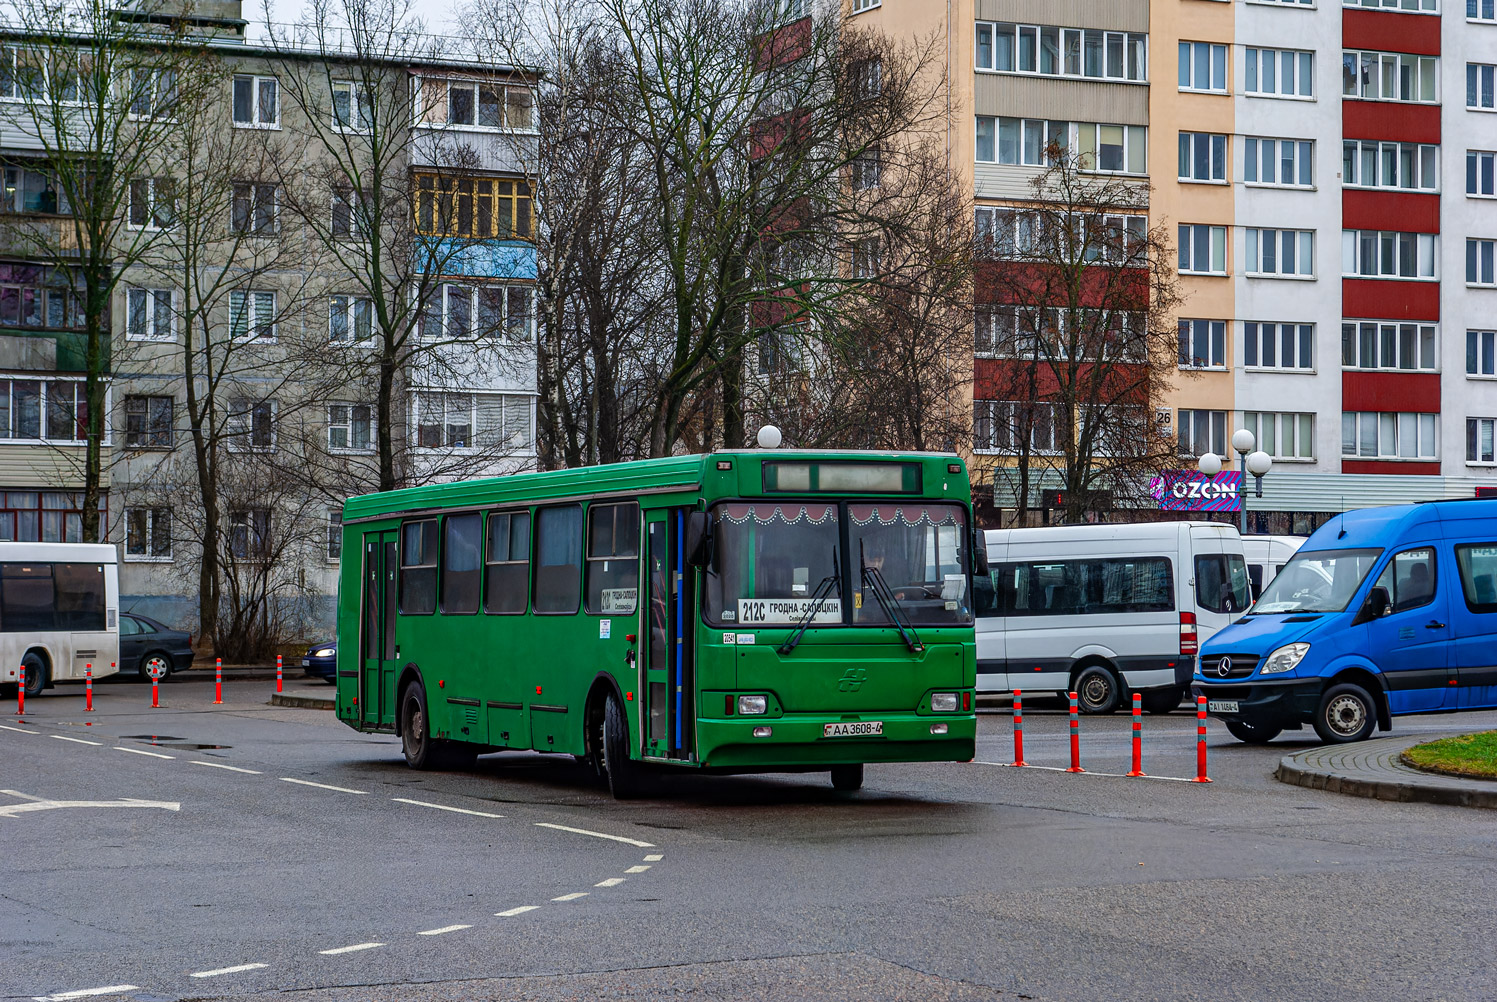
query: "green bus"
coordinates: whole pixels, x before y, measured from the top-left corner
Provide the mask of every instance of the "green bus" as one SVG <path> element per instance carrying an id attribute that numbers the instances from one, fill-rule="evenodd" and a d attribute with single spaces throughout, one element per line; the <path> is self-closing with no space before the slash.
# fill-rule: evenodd
<path id="1" fill-rule="evenodd" d="M 986 572 L 965 463 L 948 454 L 743 450 L 451 483 L 350 498 L 344 506 L 338 609 L 337 715 L 355 730 L 398 734 L 409 766 L 458 767 L 481 753 L 513 748 L 571 754 L 586 762 L 619 798 L 642 795 L 663 766 L 714 772 L 830 772 L 836 789 L 858 789 L 866 762 L 970 761 L 975 751 L 973 574 Z"/>

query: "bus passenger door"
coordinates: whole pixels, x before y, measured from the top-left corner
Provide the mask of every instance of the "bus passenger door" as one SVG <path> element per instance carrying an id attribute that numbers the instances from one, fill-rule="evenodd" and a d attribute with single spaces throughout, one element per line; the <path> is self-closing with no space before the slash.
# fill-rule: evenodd
<path id="1" fill-rule="evenodd" d="M 694 686 L 691 670 L 692 605 L 694 570 L 684 564 L 685 510 L 645 512 L 645 600 L 641 604 L 642 657 L 640 687 L 643 716 L 643 753 L 650 758 L 690 758 L 694 732 L 691 720 Z"/>
<path id="2" fill-rule="evenodd" d="M 397 533 L 389 531 L 364 534 L 359 695 L 359 721 L 363 727 L 393 726 L 395 721 L 394 684 L 397 669 L 395 640 Z"/>

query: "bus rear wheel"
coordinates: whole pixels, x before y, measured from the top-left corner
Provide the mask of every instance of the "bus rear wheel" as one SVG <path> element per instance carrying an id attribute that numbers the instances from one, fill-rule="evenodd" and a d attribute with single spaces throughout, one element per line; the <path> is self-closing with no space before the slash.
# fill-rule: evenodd
<path id="1" fill-rule="evenodd" d="M 48 673 L 45 662 L 40 655 L 33 651 L 25 654 L 22 660 L 22 666 L 25 672 L 25 694 L 30 697 L 35 697 L 40 695 L 46 686 Z"/>
<path id="2" fill-rule="evenodd" d="M 846 792 L 858 791 L 862 786 L 864 779 L 864 763 L 836 765 L 831 768 L 831 781 L 835 790 Z"/>
<path id="3" fill-rule="evenodd" d="M 616 695 L 610 693 L 607 698 L 603 716 L 603 765 L 611 792 L 615 799 L 624 800 L 644 796 L 649 789 L 642 765 L 629 757 L 628 725 L 622 706 Z"/>

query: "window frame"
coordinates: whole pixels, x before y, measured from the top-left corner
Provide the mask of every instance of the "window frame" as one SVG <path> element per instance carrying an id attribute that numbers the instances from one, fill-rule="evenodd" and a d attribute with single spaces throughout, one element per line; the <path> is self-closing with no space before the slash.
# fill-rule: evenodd
<path id="1" fill-rule="evenodd" d="M 1243 368 L 1254 371 L 1313 374 L 1318 370 L 1315 356 L 1316 324 L 1302 322 L 1242 321 Z M 1284 336 L 1286 329 L 1292 331 L 1294 365 L 1285 365 L 1278 361 L 1284 357 Z M 1297 364 L 1309 347 L 1310 361 L 1308 365 Z M 1277 360 L 1272 364 L 1265 363 L 1263 359 L 1270 354 Z M 1263 344 L 1272 344 L 1273 352 L 1263 350 Z"/>
<path id="2" fill-rule="evenodd" d="M 1227 263 L 1230 229 L 1227 225 L 1180 222 L 1177 229 L 1178 239 L 1178 254 L 1177 269 L 1180 274 L 1213 277 L 1225 277 L 1229 275 Z M 1197 237 L 1204 234 L 1207 240 L 1206 251 L 1208 270 L 1195 270 Z M 1221 254 L 1220 269 L 1210 267 L 1217 263 L 1212 260 L 1219 249 Z M 1189 254 L 1191 267 L 1185 267 L 1185 257 Z M 1186 237 L 1187 231 L 1190 237 L 1188 251 Z"/>
<path id="3" fill-rule="evenodd" d="M 1310 412 L 1244 411 L 1243 413 L 1243 426 L 1253 433 L 1258 448 L 1266 452 L 1277 462 L 1316 462 L 1316 413 Z M 1281 448 L 1286 419 L 1293 423 L 1292 437 L 1296 455 L 1286 455 Z M 1264 435 L 1265 418 L 1271 419 L 1272 430 Z M 1300 448 L 1308 440 L 1309 454 L 1300 454 Z"/>
<path id="4" fill-rule="evenodd" d="M 1489 329 L 1469 328 L 1466 333 L 1466 364 L 1465 371 L 1468 379 L 1497 379 L 1497 330 Z"/>
<path id="5" fill-rule="evenodd" d="M 641 540 L 643 533 L 639 501 L 611 501 L 589 504 L 586 516 L 583 558 L 583 610 L 585 615 L 629 617 L 637 615 L 639 599 Z M 592 608 L 591 597 L 595 564 L 605 564 L 610 560 L 628 561 L 633 558 L 635 600 L 633 605 L 627 610 L 606 611 L 603 607 L 601 592 L 607 589 L 600 589 L 599 608 Z M 612 537 L 616 548 L 609 554 L 594 555 L 594 532 L 597 515 L 603 511 L 609 511 L 613 520 Z M 632 523 L 635 530 L 633 552 L 617 550 L 619 517 L 629 515 L 627 510 L 632 510 Z"/>
<path id="6" fill-rule="evenodd" d="M 176 206 L 176 195 L 174 178 L 151 176 L 134 178 L 128 183 L 127 191 L 126 228 L 133 231 L 148 232 L 160 232 L 170 229 L 175 220 Z M 167 205 L 164 222 L 160 208 L 163 202 Z M 141 209 L 142 221 L 136 222 L 137 208 Z"/>
<path id="7" fill-rule="evenodd" d="M 273 182 L 241 181 L 232 182 L 230 232 L 236 236 L 254 238 L 275 238 L 280 232 L 280 212 L 281 202 L 279 185 Z"/>
<path id="8" fill-rule="evenodd" d="M 169 451 L 175 447 L 175 399 L 172 395 L 156 394 L 127 394 L 124 398 L 123 405 L 125 416 L 124 447 L 129 450 L 146 451 Z M 139 402 L 145 427 L 142 437 L 144 441 L 132 438 L 131 420 L 132 403 Z M 158 434 L 155 428 L 152 410 L 159 409 L 160 401 L 165 401 L 166 407 L 165 441 L 154 441 Z"/>
<path id="9" fill-rule="evenodd" d="M 337 455 L 368 455 L 375 453 L 377 441 L 375 409 L 372 405 L 350 401 L 327 401 L 325 408 L 327 419 L 327 448 L 329 453 Z M 368 444 L 362 447 L 351 444 L 354 440 L 353 430 L 356 426 L 355 413 L 359 408 L 366 411 L 366 419 Z M 345 428 L 349 444 L 342 446 L 335 445 L 333 439 L 334 431 L 339 428 Z M 342 408 L 347 412 L 345 420 L 339 422 L 335 417 L 334 408 Z"/>
<path id="10" fill-rule="evenodd" d="M 533 580 L 532 567 L 533 535 L 534 520 L 531 510 L 527 507 L 485 512 L 484 529 L 484 571 L 482 608 L 485 615 L 525 615 L 531 608 Z M 520 566 L 525 568 L 524 585 L 520 596 L 522 600 L 518 609 L 496 609 L 491 606 L 491 597 L 493 590 L 490 568 Z M 506 518 L 505 529 L 507 560 L 492 560 L 495 519 Z M 523 557 L 515 557 L 512 545 L 514 541 L 514 519 L 521 516 L 526 519 L 525 538 L 525 551 Z"/>
<path id="11" fill-rule="evenodd" d="M 1229 368 L 1226 332 L 1227 321 L 1205 318 L 1180 318 L 1178 322 L 1179 346 L 1178 368 L 1182 370 L 1203 371 L 1224 371 Z M 1208 354 L 1202 357 L 1194 350 L 1202 346 L 1202 337 Z"/>
<path id="12" fill-rule="evenodd" d="M 229 333 L 232 340 L 242 343 L 276 344 L 277 340 L 278 317 L 277 312 L 277 291 L 261 289 L 236 289 L 229 292 Z M 269 323 L 264 322 L 268 302 Z"/>
<path id="13" fill-rule="evenodd" d="M 1490 288 L 1497 287 L 1497 238 L 1466 237 L 1466 272 L 1465 285 L 1469 288 Z"/>
<path id="14" fill-rule="evenodd" d="M 1342 459 L 1396 462 L 1439 462 L 1439 414 L 1427 412 L 1342 411 Z M 1414 419 L 1415 454 L 1407 456 L 1399 454 L 1406 417 Z M 1374 438 L 1376 453 L 1366 454 L 1363 449 L 1369 430 Z M 1426 424 L 1430 429 L 1431 453 L 1425 454 L 1423 438 Z M 1391 420 L 1391 451 L 1385 451 L 1384 434 L 1389 433 L 1386 425 Z M 1347 452 L 1347 434 L 1349 422 L 1353 433 L 1352 444 L 1355 452 Z"/>
<path id="15" fill-rule="evenodd" d="M 1440 282 L 1439 263 L 1439 235 L 1414 231 L 1357 230 L 1342 229 L 1342 277 L 1384 281 L 1407 281 Z M 1415 275 L 1404 275 L 1397 270 L 1383 274 L 1383 260 L 1393 261 L 1395 269 L 1400 269 L 1404 242 L 1412 237 Z M 1372 241 L 1371 251 L 1378 269 L 1373 273 L 1365 273 L 1360 270 L 1369 251 L 1368 240 Z M 1429 274 L 1423 273 L 1428 255 Z M 1353 269 L 1348 271 L 1348 258 Z"/>
<path id="16" fill-rule="evenodd" d="M 341 563 L 342 546 L 342 534 L 343 524 L 341 507 L 328 507 L 325 511 L 326 520 L 325 525 L 327 535 L 325 541 L 325 553 L 327 561 L 334 564 Z"/>
<path id="17" fill-rule="evenodd" d="M 584 555 L 586 551 L 586 531 L 587 523 L 580 503 L 539 506 L 535 508 L 532 526 L 532 567 L 530 592 L 530 607 L 533 615 L 562 616 L 576 616 L 582 613 L 583 571 Z M 545 566 L 575 566 L 576 571 L 572 605 L 566 609 L 541 608 L 538 598 L 538 589 L 540 581 L 542 537 L 541 530 L 547 515 L 573 510 L 577 513 L 576 564 L 558 564 Z"/>
<path id="18" fill-rule="evenodd" d="M 1466 417 L 1465 445 L 1466 443 L 1465 465 L 1483 467 L 1497 466 L 1497 417 Z M 1485 442 L 1487 447 L 1486 458 L 1482 456 L 1483 432 L 1485 432 Z"/>
<path id="19" fill-rule="evenodd" d="M 276 402 L 272 399 L 258 399 L 239 397 L 230 400 L 225 422 L 227 447 L 231 452 L 270 454 L 276 450 L 277 439 Z M 266 446 L 254 444 L 257 428 L 263 411 L 269 442 Z M 242 425 L 243 430 L 234 430 Z"/>
<path id="20" fill-rule="evenodd" d="M 374 306 L 372 298 L 353 294 L 334 293 L 328 296 L 328 343 L 333 346 L 375 348 L 374 327 Z M 341 316 L 344 329 L 348 332 L 346 337 L 335 337 L 334 316 Z M 362 308 L 368 332 L 363 336 L 358 336 L 359 324 L 359 314 Z M 341 308 L 338 300 L 342 300 Z"/>
<path id="21" fill-rule="evenodd" d="M 400 525 L 397 560 L 397 610 L 400 615 L 419 616 L 435 615 L 438 605 L 440 520 L 435 517 L 404 520 Z M 423 572 L 430 571 L 430 609 L 412 610 L 407 608 L 408 572 Z M 407 533 L 415 528 L 431 525 L 430 562 L 407 563 Z M 426 557 L 426 541 L 421 538 L 416 557 L 424 561 Z M 424 535 L 426 529 L 420 528 L 420 532 Z"/>
<path id="22" fill-rule="evenodd" d="M 1312 281 L 1317 277 L 1314 269 L 1315 231 L 1259 227 L 1244 227 L 1244 259 L 1243 273 L 1246 277 Z M 1266 271 L 1262 265 L 1271 259 L 1276 269 L 1285 259 L 1284 246 L 1294 246 L 1296 270 L 1291 272 L 1282 270 Z M 1309 271 L 1297 270 L 1307 260 Z M 1286 237 L 1293 236 L 1292 244 L 1286 243 Z M 1307 255 L 1305 246 L 1307 236 L 1309 245 Z M 1266 234 L 1273 234 L 1266 240 Z"/>
<path id="23" fill-rule="evenodd" d="M 1343 139 L 1342 186 L 1346 188 L 1424 193 L 1440 193 L 1440 146 L 1433 144 L 1351 139 Z M 1388 183 L 1385 178 L 1390 169 L 1402 180 L 1405 155 L 1418 183 L 1412 186 L 1396 183 Z M 1368 184 L 1365 178 L 1368 156 L 1372 157 L 1373 182 Z M 1428 175 L 1433 184 L 1425 184 Z M 1426 164 L 1426 151 L 1430 160 Z"/>
<path id="24" fill-rule="evenodd" d="M 1368 318 L 1345 318 L 1342 322 L 1342 366 L 1343 370 L 1398 372 L 1440 372 L 1439 347 L 1439 325 L 1435 322 L 1372 319 Z M 1377 365 L 1367 365 L 1363 359 L 1370 336 L 1371 353 L 1376 356 Z M 1412 366 L 1402 365 L 1406 350 L 1412 346 L 1416 364 Z M 1394 360 L 1393 365 L 1382 364 L 1390 346 Z M 1423 365 L 1427 349 L 1432 358 L 1430 365 Z M 1406 340 L 1405 333 L 1411 333 L 1412 341 Z M 1355 357 L 1355 362 L 1347 362 L 1348 356 Z"/>
<path id="25" fill-rule="evenodd" d="M 1466 111 L 1489 112 L 1497 111 L 1497 64 L 1466 62 Z"/>
<path id="26" fill-rule="evenodd" d="M 1378 50 L 1346 49 L 1342 48 L 1342 99 L 1428 105 L 1441 103 L 1439 56 Z M 1402 91 L 1401 77 L 1405 59 L 1412 60 L 1413 71 L 1409 77 L 1415 90 L 1421 92 L 1426 81 L 1432 85 L 1435 94 L 1431 97 L 1408 98 L 1397 96 L 1383 96 L 1383 86 L 1390 83 L 1393 90 Z M 1375 94 L 1362 93 L 1370 88 Z M 1370 72 L 1371 80 L 1363 79 Z M 1430 68 L 1426 73 L 1426 59 Z"/>
<path id="27" fill-rule="evenodd" d="M 485 520 L 482 512 L 472 511 L 445 514 L 441 519 L 440 542 L 440 551 L 438 562 L 437 610 L 444 616 L 477 616 L 483 607 L 483 586 L 485 567 L 484 536 Z M 452 550 L 452 526 L 464 524 L 470 520 L 476 524 L 475 567 L 468 571 L 455 571 L 449 565 L 449 556 Z M 449 608 L 450 576 L 464 573 L 471 574 L 474 579 L 472 598 L 472 608 Z"/>
<path id="28" fill-rule="evenodd" d="M 1177 88 L 1180 92 L 1222 95 L 1229 94 L 1231 46 L 1227 43 L 1200 41 L 1180 39 L 1178 43 L 1178 63 Z M 1194 83 L 1200 76 L 1197 66 L 1197 52 L 1203 49 L 1205 53 L 1206 63 L 1205 73 L 1207 86 L 1201 87 Z M 1220 84 L 1216 83 L 1218 70 L 1220 71 Z M 1220 49 L 1220 60 L 1216 59 Z"/>
<path id="29" fill-rule="evenodd" d="M 236 128 L 280 130 L 281 126 L 279 91 L 279 82 L 277 76 L 262 74 L 236 74 L 231 77 L 231 126 Z M 250 120 L 242 121 L 237 118 L 237 89 L 241 81 L 250 81 Z M 274 119 L 267 121 L 262 118 L 262 85 L 267 82 L 274 86 Z"/>
<path id="30" fill-rule="evenodd" d="M 125 334 L 128 341 L 168 343 L 176 342 L 175 315 L 175 289 L 157 289 L 131 286 L 125 289 Z M 134 324 L 137 299 L 140 303 L 140 311 L 145 322 L 144 332 Z M 166 297 L 165 313 L 167 329 L 163 334 L 159 328 L 163 296 Z"/>
<path id="31" fill-rule="evenodd" d="M 973 67 L 977 73 L 1064 78 L 1141 85 L 1149 84 L 1149 33 L 1016 22 L 977 20 L 974 29 Z M 1010 68 L 1000 68 L 1000 56 L 1005 50 L 999 39 L 1006 35 L 1011 43 L 1008 48 Z M 1048 62 L 1055 70 L 1047 73 L 1043 68 Z M 1094 73 L 1086 72 L 1093 64 L 1098 70 Z M 1118 72 L 1112 73 L 1115 55 Z M 1023 68 L 1027 61 L 1031 68 Z"/>
<path id="32" fill-rule="evenodd" d="M 1314 176 L 1314 140 L 1261 136 L 1243 136 L 1242 140 L 1243 154 L 1243 183 L 1247 186 L 1313 190 L 1317 188 Z M 1296 180 L 1288 182 L 1282 180 L 1284 166 L 1286 162 L 1283 152 L 1285 145 L 1293 149 L 1292 163 L 1295 169 Z M 1262 168 L 1265 146 L 1271 147 L 1273 151 L 1267 162 L 1274 167 L 1274 180 L 1264 180 Z M 1307 172 L 1309 176 L 1308 182 L 1297 179 Z M 1302 165 L 1308 165 L 1307 169 L 1302 169 Z"/>
<path id="33" fill-rule="evenodd" d="M 1244 96 L 1268 99 L 1314 101 L 1317 97 L 1314 85 L 1315 63 L 1315 50 L 1244 45 L 1244 71 L 1242 92 Z M 1268 62 L 1264 53 L 1273 53 L 1273 90 L 1262 90 L 1263 68 Z M 1294 69 L 1290 75 L 1282 72 L 1288 56 L 1292 56 Z M 1295 90 L 1291 93 L 1285 92 L 1283 85 L 1287 77 L 1292 77 Z M 1308 93 L 1299 88 L 1308 87 Z"/>
<path id="34" fill-rule="evenodd" d="M 1205 421 L 1207 451 L 1219 456 L 1225 456 L 1229 443 L 1227 428 L 1229 412 L 1225 410 L 1194 408 L 1178 408 L 1176 414 L 1175 436 L 1177 440 L 1177 454 L 1182 457 L 1197 458 L 1206 453 L 1195 451 L 1201 420 Z M 1189 441 L 1183 438 L 1189 424 Z"/>
<path id="35" fill-rule="evenodd" d="M 238 508 L 230 510 L 228 518 L 229 553 L 233 559 L 259 563 L 270 560 L 271 541 L 270 536 L 273 514 L 272 509 L 267 508 Z M 240 552 L 238 533 L 243 530 L 244 550 Z"/>
<path id="36" fill-rule="evenodd" d="M 1230 184 L 1229 156 L 1230 144 L 1227 134 L 1181 131 L 1178 134 L 1178 179 L 1181 183 Z M 1208 176 L 1204 177 L 1197 176 L 1195 172 L 1201 161 L 1201 146 L 1205 147 L 1205 165 Z"/>
<path id="37" fill-rule="evenodd" d="M 125 539 L 122 545 L 122 556 L 126 562 L 159 563 L 173 563 L 171 530 L 172 510 L 170 506 L 132 506 L 124 509 L 123 520 Z M 164 536 L 166 544 L 164 553 L 156 552 L 156 544 L 161 537 L 158 531 L 158 522 L 165 520 Z M 142 549 L 138 552 L 131 549 L 131 536 L 136 536 L 142 541 Z M 135 520 L 138 515 L 144 516 L 140 526 L 141 535 L 137 536 Z"/>
<path id="38" fill-rule="evenodd" d="M 1467 150 L 1467 162 L 1465 191 L 1468 198 L 1497 198 L 1497 151 Z M 1483 180 L 1488 190 L 1480 190 L 1483 186 Z"/>
<path id="39" fill-rule="evenodd" d="M 357 80 L 335 80 L 330 84 L 330 102 L 331 126 L 337 132 L 349 134 L 368 134 L 373 131 L 374 104 L 371 89 L 366 82 Z M 348 111 L 352 114 L 357 111 L 359 122 L 351 123 L 342 121 L 339 110 L 339 90 L 345 91 Z"/>

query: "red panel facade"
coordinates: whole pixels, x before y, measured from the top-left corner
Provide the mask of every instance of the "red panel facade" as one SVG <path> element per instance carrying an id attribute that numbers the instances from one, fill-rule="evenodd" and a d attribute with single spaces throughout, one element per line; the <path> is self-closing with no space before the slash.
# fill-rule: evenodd
<path id="1" fill-rule="evenodd" d="M 1343 372 L 1342 407 L 1346 411 L 1395 412 L 1438 412 L 1440 408 L 1440 378 L 1438 373 L 1348 370 Z"/>
<path id="2" fill-rule="evenodd" d="M 1440 233 L 1440 195 L 1408 192 L 1356 189 L 1343 189 L 1343 226 L 1348 229 L 1369 229 L 1429 233 Z"/>
<path id="3" fill-rule="evenodd" d="M 1378 10 L 1344 9 L 1343 14 L 1343 34 L 1342 43 L 1344 48 L 1430 55 L 1440 55 L 1441 18 L 1435 15 L 1409 14 Z"/>
<path id="4" fill-rule="evenodd" d="M 1371 139 L 1434 144 L 1439 144 L 1441 134 L 1440 107 L 1435 105 L 1405 104 L 1387 101 L 1342 100 L 1343 137 L 1354 139 Z"/>
<path id="5" fill-rule="evenodd" d="M 1389 279 L 1361 279 L 1343 278 L 1342 315 L 1348 318 L 1436 321 L 1440 319 L 1440 287 L 1439 282 Z"/>
<path id="6" fill-rule="evenodd" d="M 1358 460 L 1342 460 L 1342 472 L 1349 474 L 1435 475 L 1441 474 L 1439 461 L 1425 462 Z"/>

